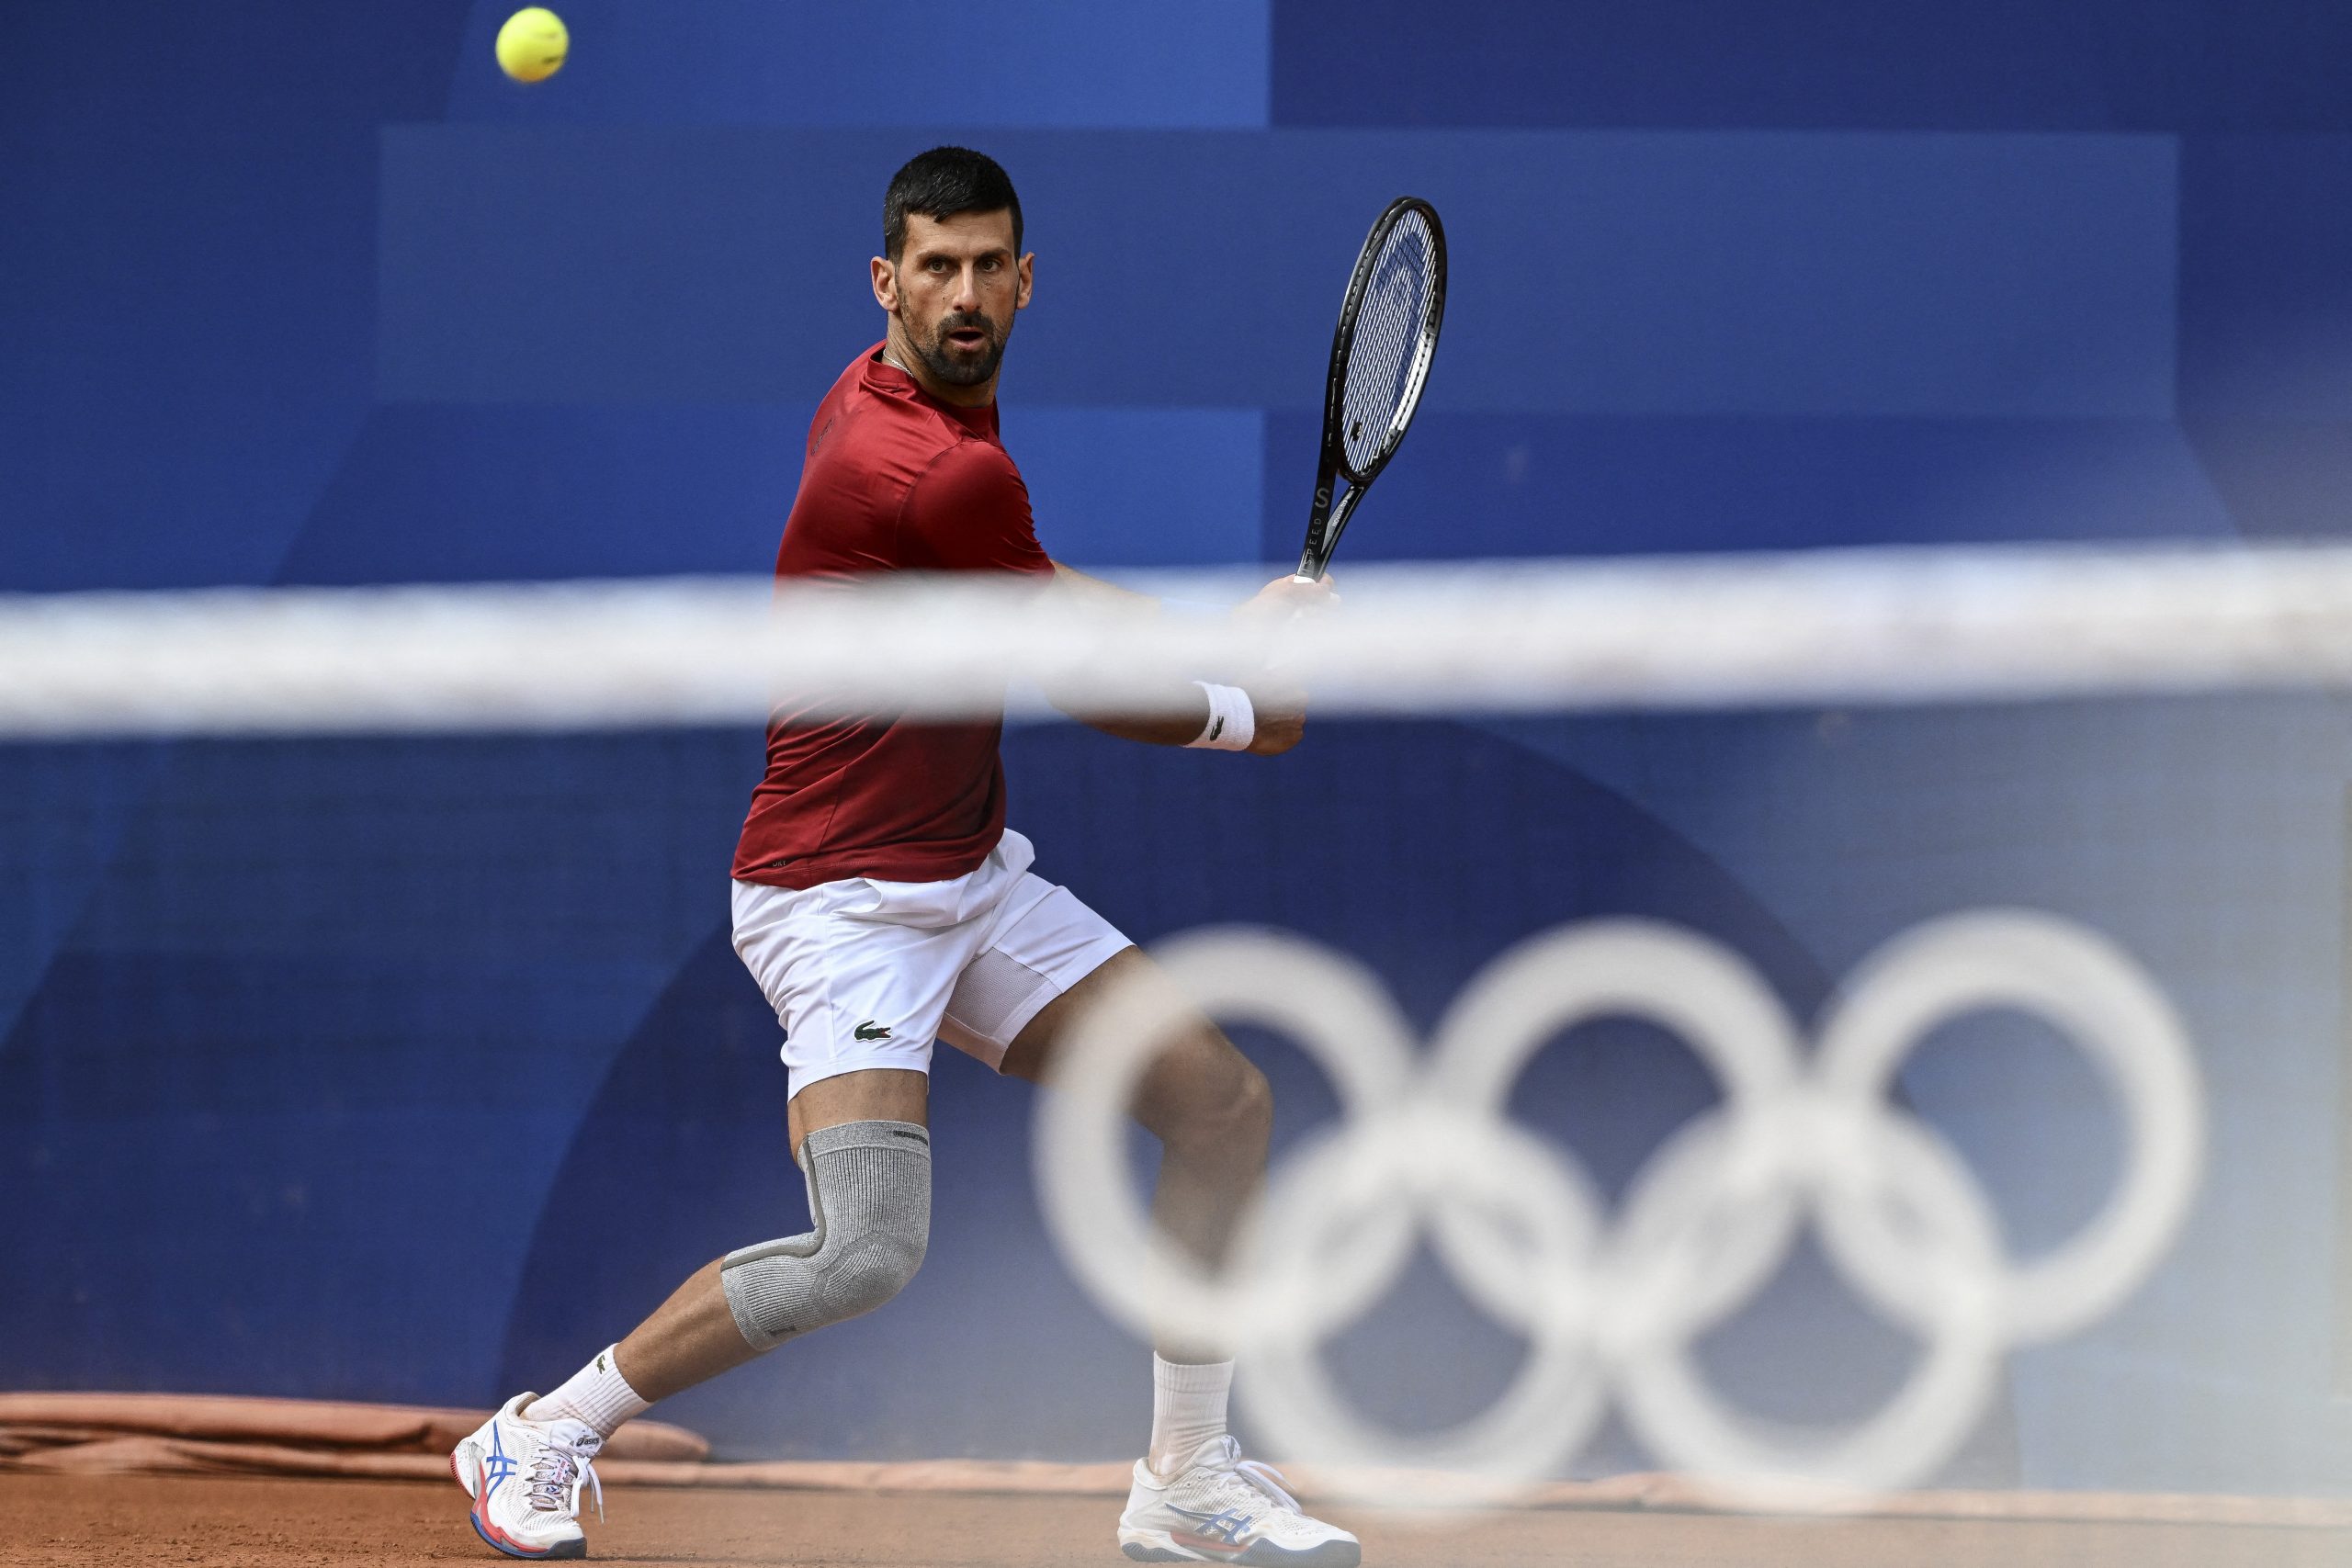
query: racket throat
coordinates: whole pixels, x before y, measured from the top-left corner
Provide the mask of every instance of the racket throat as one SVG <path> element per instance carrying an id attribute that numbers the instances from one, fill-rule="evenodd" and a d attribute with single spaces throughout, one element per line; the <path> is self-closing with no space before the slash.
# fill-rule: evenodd
<path id="1" fill-rule="evenodd" d="M 1318 488 L 1317 507 L 1309 521 L 1305 546 L 1295 575 L 1301 581 L 1318 581 L 1324 576 L 1338 542 L 1363 491 L 1352 486 L 1335 491 L 1327 486 Z"/>

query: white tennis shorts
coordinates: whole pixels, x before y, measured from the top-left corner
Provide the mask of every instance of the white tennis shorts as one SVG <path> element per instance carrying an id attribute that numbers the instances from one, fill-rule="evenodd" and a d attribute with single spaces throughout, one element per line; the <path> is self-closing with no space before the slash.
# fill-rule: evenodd
<path id="1" fill-rule="evenodd" d="M 734 946 L 774 1008 L 787 1035 L 781 1050 L 791 1094 L 831 1076 L 875 1067 L 928 1071 L 934 1038 L 957 1048 L 998 1070 L 1012 1041 L 1037 1012 L 1131 942 L 1070 892 L 1029 873 L 1035 849 L 1023 835 L 1008 829 L 980 868 L 953 880 L 912 883 L 851 877 L 797 890 L 736 881 L 732 897 Z"/>

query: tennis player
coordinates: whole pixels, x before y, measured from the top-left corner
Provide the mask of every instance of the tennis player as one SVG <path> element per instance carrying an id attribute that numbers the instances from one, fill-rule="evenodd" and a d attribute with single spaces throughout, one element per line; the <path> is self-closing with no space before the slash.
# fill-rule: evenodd
<path id="1" fill-rule="evenodd" d="M 882 1306 L 912 1277 L 926 1252 L 931 1206 L 927 1067 L 937 1038 L 1013 1077 L 1044 1077 L 1070 1021 L 1103 988 L 1148 961 L 1070 891 L 1035 875 L 1030 840 L 1007 828 L 1000 719 L 957 726 L 873 716 L 829 720 L 780 711 L 733 865 L 733 942 L 784 1024 L 791 1144 L 807 1184 L 813 1230 L 738 1249 L 699 1269 L 643 1323 L 546 1395 L 518 1394 L 452 1453 L 481 1538 L 514 1557 L 583 1557 L 578 1503 L 604 1439 L 651 1404 L 819 1328 Z M 848 581 L 901 570 L 991 572 L 1034 579 L 1039 593 L 1141 599 L 1052 561 L 1037 543 L 1023 479 L 999 440 L 995 391 L 1008 336 L 1034 286 L 1018 198 L 1005 171 L 981 153 L 944 146 L 916 156 L 887 187 L 883 255 L 871 260 L 872 293 L 888 318 L 887 338 L 850 365 L 818 408 L 776 566 L 781 578 Z M 1162 1342 L 1155 1349 L 1152 1428 L 1117 1533 L 1128 1559 L 1352 1567 L 1361 1556 L 1354 1536 L 1306 1515 L 1266 1467 L 1242 1460 L 1226 1425 L 1232 1366 L 1214 1347 Z M 1162 1054 L 1144 1079 L 1135 1114 L 1163 1145 L 1154 1216 L 1180 1244 L 1214 1263 L 1263 1174 L 1272 1105 L 1263 1076 L 1204 1018 Z M 1151 743 L 1276 755 L 1299 741 L 1305 711 L 1296 694 L 1203 682 L 1182 717 L 1079 716 L 1111 734 Z M 1283 578 L 1241 612 L 1289 615 L 1322 604 L 1328 590 Z"/>

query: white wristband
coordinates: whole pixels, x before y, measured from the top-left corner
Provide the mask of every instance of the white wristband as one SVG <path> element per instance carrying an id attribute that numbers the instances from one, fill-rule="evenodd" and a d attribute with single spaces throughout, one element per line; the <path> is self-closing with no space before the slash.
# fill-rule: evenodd
<path id="1" fill-rule="evenodd" d="M 1201 734 L 1187 744 L 1188 749 L 1209 749 L 1245 752 L 1253 742 L 1255 732 L 1254 710 L 1247 692 L 1239 688 L 1197 681 L 1209 701 L 1209 717 Z"/>

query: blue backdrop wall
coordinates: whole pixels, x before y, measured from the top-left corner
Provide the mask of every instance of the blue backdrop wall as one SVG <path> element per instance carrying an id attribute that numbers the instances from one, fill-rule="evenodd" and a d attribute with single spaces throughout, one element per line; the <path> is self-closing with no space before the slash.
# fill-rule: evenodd
<path id="1" fill-rule="evenodd" d="M 1858 4 L 1009 0 L 989 8 L 573 0 L 569 66 L 527 90 L 494 70 L 499 6 L 449 0 L 216 6 L 15 0 L 0 17 L 0 591 L 761 570 L 790 501 L 809 409 L 880 325 L 863 282 L 889 170 L 944 139 L 991 150 L 1021 185 L 1040 283 L 1009 357 L 1003 425 L 1054 554 L 1098 569 L 1287 561 L 1296 546 L 1337 287 L 1372 212 L 1406 189 L 1443 211 L 1455 270 L 1445 347 L 1412 442 L 1348 536 L 1351 558 L 1470 558 L 2013 538 L 2222 538 L 2336 533 L 2352 460 L 2352 10 L 2317 3 Z M 799 1227 L 771 1016 L 727 948 L 725 871 L 760 738 L 736 733 L 0 749 L 0 1385 L 216 1390 L 481 1403 L 561 1376 L 718 1250 Z M 2025 902 L 2088 919 L 2147 960 L 2191 1019 L 2214 1094 L 2214 1172 L 2183 1247 L 2144 1292 L 2094 1332 L 2021 1356 L 1964 1469 L 2041 1483 L 2336 1490 L 2352 1472 L 2352 1419 L 2335 1394 L 2346 722 L 2334 704 L 2284 698 L 1986 711 L 1328 726 L 1278 763 L 1153 753 L 1055 728 L 1011 737 L 1013 807 L 1055 875 L 1142 940 L 1213 919 L 1285 924 L 1373 961 L 1421 1024 L 1510 940 L 1578 914 L 1645 911 L 1709 930 L 1756 961 L 1802 1017 L 1879 941 L 1949 908 Z M 1045 1245 L 1027 1183 L 1027 1094 L 947 1054 L 934 1102 L 944 1181 L 932 1263 L 901 1303 L 675 1402 L 730 1453 L 1127 1452 L 1145 1411 L 1138 1350 L 1088 1307 Z M 1973 1156 L 2019 1247 L 2047 1247 L 2091 1210 L 2117 1164 L 2117 1130 L 2089 1071 L 2016 1019 L 1940 1035 L 1905 1077 L 1908 1096 Z M 1707 1347 L 1711 1366 L 1757 1409 L 1822 1418 L 1868 1408 L 1910 1353 L 1806 1260 Z M 1521 1109 L 1616 1186 L 1712 1089 L 1688 1053 L 1631 1026 L 1584 1031 L 1531 1074 Z M 1335 1351 L 1373 1410 L 1425 1422 L 1475 1409 L 1518 1355 L 1428 1269 Z M 1279 1042 L 1261 1042 L 1295 1132 L 1329 1097 Z M 1587 1463 L 1637 1462 L 1613 1437 Z"/>

